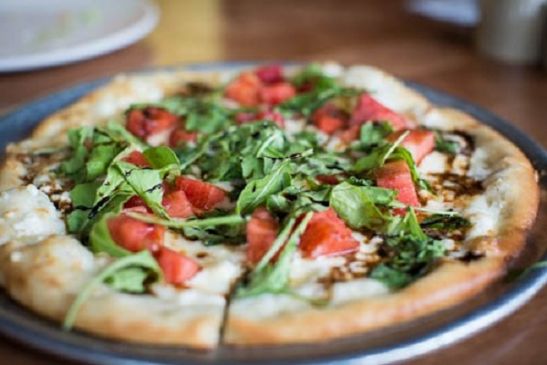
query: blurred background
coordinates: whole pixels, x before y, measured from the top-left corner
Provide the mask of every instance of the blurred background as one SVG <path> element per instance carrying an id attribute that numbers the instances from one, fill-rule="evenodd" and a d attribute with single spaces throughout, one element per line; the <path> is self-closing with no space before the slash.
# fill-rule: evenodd
<path id="1" fill-rule="evenodd" d="M 544 0 L 301 0 L 262 0 L 116 0 L 2 0 L 0 4 L 0 72 L 0 112 L 37 96 L 44 95 L 67 86 L 99 77 L 146 67 L 208 61 L 247 60 L 265 61 L 270 60 L 335 60 L 345 64 L 364 63 L 375 65 L 399 76 L 427 84 L 484 105 L 530 132 L 534 131 L 541 142 L 547 141 L 547 127 L 538 132 L 534 122 L 543 117 L 543 104 L 538 100 L 547 100 L 547 73 L 541 65 L 547 52 L 541 40 L 546 17 L 541 11 Z"/>
<path id="2" fill-rule="evenodd" d="M 241 60 L 254 61 L 290 60 L 295 61 L 336 61 L 346 64 L 364 63 L 380 67 L 400 77 L 422 83 L 476 103 L 511 121 L 546 147 L 547 143 L 547 21 L 546 0 L 201 0 L 0 0 L 0 115 L 30 100 L 76 84 L 117 73 L 159 66 L 201 62 Z M 547 363 L 547 353 L 543 347 L 547 332 L 547 290 L 545 290 L 515 315 L 474 338 L 420 360 L 424 364 L 437 364 L 444 361 L 479 364 Z M 7 363 L 39 364 L 51 361 L 0 339 L 0 357 Z"/>

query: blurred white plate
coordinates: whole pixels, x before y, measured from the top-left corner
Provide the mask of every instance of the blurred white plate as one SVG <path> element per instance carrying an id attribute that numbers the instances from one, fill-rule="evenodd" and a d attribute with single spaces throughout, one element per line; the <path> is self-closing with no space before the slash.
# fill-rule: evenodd
<path id="1" fill-rule="evenodd" d="M 151 1 L 145 0 L 0 0 L 0 72 L 21 71 L 69 63 L 97 56 L 128 46 L 147 35 L 155 26 L 158 20 L 158 9 Z"/>

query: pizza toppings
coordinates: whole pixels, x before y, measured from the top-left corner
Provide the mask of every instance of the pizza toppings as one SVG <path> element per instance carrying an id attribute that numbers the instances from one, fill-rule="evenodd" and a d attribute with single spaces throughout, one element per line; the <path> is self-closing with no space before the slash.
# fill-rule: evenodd
<path id="1" fill-rule="evenodd" d="M 134 252 L 138 252 L 143 250 L 158 251 L 163 244 L 165 228 L 164 227 L 157 225 L 145 223 L 136 219 L 132 218 L 125 214 L 120 214 L 119 216 L 111 218 L 107 222 L 110 234 L 115 243 L 129 251 Z"/>
<path id="2" fill-rule="evenodd" d="M 394 189 L 397 193 L 397 199 L 404 204 L 412 206 L 420 206 L 419 201 L 409 168 L 405 161 L 399 160 L 397 161 L 389 162 L 376 171 L 376 178 L 378 186 L 389 189 Z"/>
<path id="3" fill-rule="evenodd" d="M 202 88 L 200 92 L 189 92 L 189 87 L 154 104 L 132 106 L 126 114 L 126 128 L 119 124 L 75 130 L 69 135 L 72 155 L 62 166 L 60 172 L 75 184 L 71 194 L 73 211 L 67 216 L 67 225 L 71 233 L 78 235 L 95 251 L 123 258 L 143 250 L 153 252 L 167 284 L 183 285 L 200 270 L 199 258 L 183 250 L 176 250 L 165 241 L 166 231 L 174 233 L 195 245 L 242 245 L 250 271 L 236 293 L 241 296 L 289 292 L 292 258 L 298 256 L 301 260 L 320 261 L 334 256 L 352 267 L 357 265 L 355 257 L 373 241 L 370 260 L 357 260 L 362 274 L 380 281 L 392 288 L 401 288 L 429 271 L 440 257 L 447 257 L 443 240 L 462 241 L 467 227 L 465 219 L 453 211 L 432 212 L 421 206 L 419 195 L 425 204 L 436 190 L 420 175 L 418 167 L 434 150 L 452 161 L 471 145 L 465 139 L 445 132 L 415 128 L 414 123 L 400 112 L 389 108 L 362 90 L 343 86 L 313 65 L 288 78 L 279 66 L 264 66 L 253 71 L 242 72 L 222 88 Z M 436 184 L 436 177 L 428 175 L 429 181 Z"/>
<path id="4" fill-rule="evenodd" d="M 163 273 L 166 282 L 170 284 L 180 285 L 183 284 L 197 274 L 200 269 L 200 265 L 187 256 L 166 247 L 161 247 L 157 253 L 156 256 L 158 263 Z"/>
<path id="5" fill-rule="evenodd" d="M 279 229 L 278 223 L 268 210 L 261 208 L 256 208 L 246 226 L 247 252 L 247 261 L 253 264 L 257 264 L 271 247 L 277 236 Z"/>
<path id="6" fill-rule="evenodd" d="M 131 109 L 127 114 L 127 129 L 136 136 L 140 138 L 145 139 L 151 136 L 173 128 L 177 122 L 177 116 L 162 108 L 152 107 L 148 107 L 143 109 Z"/>
<path id="7" fill-rule="evenodd" d="M 328 256 L 346 254 L 357 250 L 359 243 L 352 235 L 352 231 L 345 225 L 344 221 L 340 219 L 332 208 L 330 208 L 322 212 L 315 212 L 302 236 L 300 243 L 300 248 L 306 257 L 316 258 L 320 256 Z"/>

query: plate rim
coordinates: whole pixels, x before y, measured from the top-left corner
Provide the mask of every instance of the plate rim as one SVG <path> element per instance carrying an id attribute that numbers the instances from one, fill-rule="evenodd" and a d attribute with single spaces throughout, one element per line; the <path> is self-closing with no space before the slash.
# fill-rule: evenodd
<path id="1" fill-rule="evenodd" d="M 531 299 L 547 282 L 547 267 L 532 270 L 517 281 L 511 289 L 492 300 L 426 334 L 390 346 L 378 347 L 358 352 L 332 356 L 323 359 L 295 360 L 287 360 L 292 363 L 301 362 L 328 363 L 332 362 L 384 364 L 411 359 L 456 343 L 483 330 L 513 313 Z M 417 82 L 405 80 L 407 85 L 425 95 L 429 99 L 434 96 L 436 104 L 443 100 L 447 103 L 474 116 L 482 123 L 492 127 L 519 147 L 533 163 L 535 168 L 544 175 L 547 170 L 547 151 L 531 137 L 509 122 L 478 105 L 438 89 L 427 86 Z M 105 350 L 100 351 L 89 349 L 84 345 L 76 345 L 60 342 L 54 339 L 36 337 L 23 333 L 30 330 L 24 324 L 16 323 L 0 312 L 0 332 L 12 339 L 38 350 L 74 360 L 104 364 L 169 364 L 170 362 L 156 362 L 145 359 L 133 358 L 130 354 L 118 355 Z M 39 109 L 45 116 L 55 112 L 101 86 L 115 76 L 108 76 L 68 87 L 51 94 L 23 103 L 0 117 L 0 128 L 25 118 L 31 118 L 29 110 Z M 129 71 L 128 74 L 145 74 L 150 72 L 183 70 L 204 71 L 235 70 L 239 68 L 255 66 L 263 62 L 242 61 L 191 63 Z M 287 65 L 301 64 L 298 62 L 273 61 Z M 542 190 L 547 188 L 547 181 L 541 181 L 540 185 Z M 35 117 L 35 123 L 39 122 L 43 117 Z M 546 252 L 540 260 L 547 260 Z M 32 128 L 25 128 L 29 133 Z M 36 319 L 28 317 L 32 322 Z M 212 359 L 216 361 L 223 359 Z"/>
<path id="2" fill-rule="evenodd" d="M 136 0 L 133 4 L 139 7 L 142 14 L 135 21 L 124 27 L 114 32 L 109 33 L 81 44 L 74 45 L 61 49 L 56 49 L 35 53 L 19 55 L 0 60 L 0 73 L 11 73 L 29 71 L 64 65 L 98 57 L 126 47 L 138 41 L 146 36 L 154 29 L 158 22 L 160 14 L 159 7 L 153 2 L 149 0 Z"/>

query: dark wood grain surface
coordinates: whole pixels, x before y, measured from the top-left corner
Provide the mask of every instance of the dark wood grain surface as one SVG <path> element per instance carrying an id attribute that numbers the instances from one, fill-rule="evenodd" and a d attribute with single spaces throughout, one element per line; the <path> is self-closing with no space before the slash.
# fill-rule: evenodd
<path id="1" fill-rule="evenodd" d="M 334 1 L 318 0 L 294 1 L 283 0 L 269 1 L 242 0 L 220 1 L 165 1 L 160 1 L 163 16 L 158 28 L 147 38 L 132 46 L 109 55 L 72 65 L 25 73 L 0 74 L 0 111 L 5 112 L 29 100 L 78 83 L 99 77 L 149 66 L 202 61 L 243 60 L 336 60 L 345 64 L 362 63 L 376 65 L 398 76 L 420 82 L 477 103 L 512 122 L 543 145 L 547 146 L 547 73 L 539 68 L 510 66 L 480 57 L 473 48 L 473 31 L 440 24 L 405 13 L 401 1 L 377 0 Z M 547 364 L 547 289 L 543 289 L 535 298 L 513 315 L 487 330 L 465 341 L 417 359 L 411 364 Z M 67 361 L 36 352 L 0 336 L 0 364 L 61 364 Z"/>

